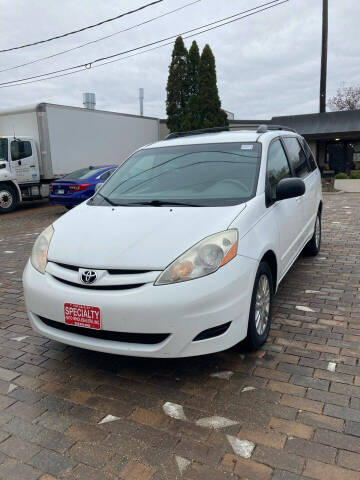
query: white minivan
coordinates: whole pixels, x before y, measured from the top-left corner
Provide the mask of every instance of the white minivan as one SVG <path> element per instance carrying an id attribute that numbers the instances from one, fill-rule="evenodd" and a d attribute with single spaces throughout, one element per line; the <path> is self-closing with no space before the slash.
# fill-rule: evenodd
<path id="1" fill-rule="evenodd" d="M 301 136 L 287 128 L 263 125 L 256 131 L 205 131 L 171 134 L 165 140 L 140 148 L 121 165 L 91 199 L 64 215 L 43 231 L 36 241 L 23 275 L 27 311 L 33 329 L 46 337 L 74 346 L 116 354 L 149 357 L 182 357 L 206 354 L 226 349 L 245 339 L 255 349 L 265 342 L 270 330 L 273 297 L 280 282 L 304 248 L 312 256 L 320 250 L 322 201 L 320 172 L 309 147 Z"/>

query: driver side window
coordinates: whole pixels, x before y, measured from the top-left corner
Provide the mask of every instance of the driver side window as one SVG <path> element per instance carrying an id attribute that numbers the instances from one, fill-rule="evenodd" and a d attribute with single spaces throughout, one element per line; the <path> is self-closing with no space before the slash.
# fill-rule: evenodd
<path id="1" fill-rule="evenodd" d="M 276 197 L 276 189 L 278 182 L 282 179 L 291 177 L 291 174 L 287 158 L 280 140 L 276 140 L 269 146 L 266 178 L 267 188 L 270 194 L 270 198 L 274 200 Z"/>
<path id="2" fill-rule="evenodd" d="M 32 150 L 30 141 L 23 141 L 15 140 L 11 142 L 11 154 L 12 160 L 16 161 L 19 160 L 32 156 Z"/>

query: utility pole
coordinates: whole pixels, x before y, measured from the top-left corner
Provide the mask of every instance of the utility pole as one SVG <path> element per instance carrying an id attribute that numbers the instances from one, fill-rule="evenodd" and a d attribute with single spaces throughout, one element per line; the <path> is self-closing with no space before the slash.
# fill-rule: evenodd
<path id="1" fill-rule="evenodd" d="M 320 113 L 326 112 L 326 101 L 327 79 L 327 62 L 328 40 L 328 0 L 323 0 L 322 25 L 322 42 L 321 65 L 320 93 Z"/>
<path id="2" fill-rule="evenodd" d="M 140 116 L 143 116 L 144 112 L 143 108 L 144 100 L 144 88 L 139 88 L 139 96 L 140 112 Z"/>

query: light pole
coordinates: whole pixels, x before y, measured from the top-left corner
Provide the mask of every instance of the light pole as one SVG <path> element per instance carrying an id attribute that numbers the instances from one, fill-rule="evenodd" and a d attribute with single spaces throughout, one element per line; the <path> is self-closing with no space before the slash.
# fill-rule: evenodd
<path id="1" fill-rule="evenodd" d="M 326 112 L 326 101 L 327 79 L 327 61 L 328 39 L 328 0 L 323 0 L 322 26 L 322 42 L 321 65 L 320 92 L 320 113 Z"/>

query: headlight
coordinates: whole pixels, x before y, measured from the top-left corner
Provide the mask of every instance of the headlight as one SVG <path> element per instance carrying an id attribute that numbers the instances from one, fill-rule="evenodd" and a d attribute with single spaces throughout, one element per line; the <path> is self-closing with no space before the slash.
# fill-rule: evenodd
<path id="1" fill-rule="evenodd" d="M 32 250 L 31 258 L 31 262 L 34 268 L 44 275 L 47 263 L 47 255 L 50 242 L 54 232 L 52 225 L 50 225 L 40 234 L 36 240 Z"/>
<path id="2" fill-rule="evenodd" d="M 186 281 L 205 276 L 214 272 L 227 263 L 236 256 L 237 252 L 238 235 L 237 230 L 233 229 L 212 235 L 204 239 L 195 245 L 179 257 L 162 272 L 156 281 L 154 285 L 162 285 Z"/>

